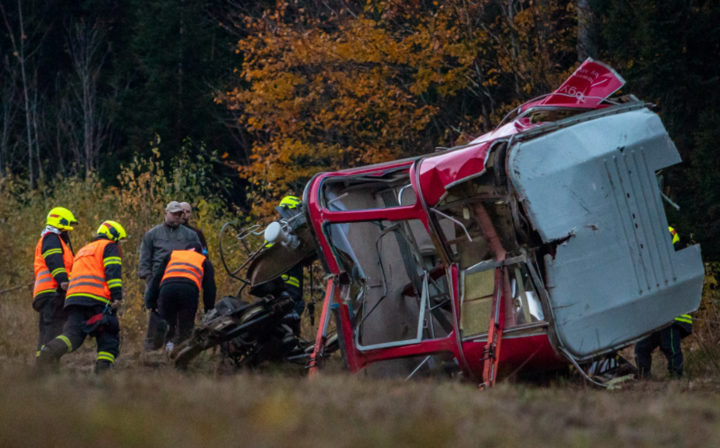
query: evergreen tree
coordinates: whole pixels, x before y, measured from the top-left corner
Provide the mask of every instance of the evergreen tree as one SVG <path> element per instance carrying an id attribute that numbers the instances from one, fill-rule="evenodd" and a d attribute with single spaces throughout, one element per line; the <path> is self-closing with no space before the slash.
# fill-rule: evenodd
<path id="1" fill-rule="evenodd" d="M 681 205 L 680 213 L 668 207 L 671 224 L 675 225 L 680 233 L 702 244 L 704 259 L 720 259 L 720 177 L 716 176 L 720 169 L 718 143 L 720 139 L 720 13 L 720 3 L 711 1 L 699 0 L 592 0 L 591 5 L 599 19 L 602 42 L 601 57 L 621 72 L 628 82 L 626 89 L 640 98 L 657 104 L 664 123 L 683 157 L 683 163 L 665 173 L 666 192 Z"/>

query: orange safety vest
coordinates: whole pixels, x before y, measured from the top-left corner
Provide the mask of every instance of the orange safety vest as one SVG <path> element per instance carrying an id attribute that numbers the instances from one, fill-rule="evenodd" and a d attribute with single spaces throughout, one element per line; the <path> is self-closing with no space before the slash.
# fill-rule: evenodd
<path id="1" fill-rule="evenodd" d="M 169 278 L 186 278 L 194 281 L 200 290 L 204 272 L 203 264 L 206 258 L 204 255 L 190 250 L 176 250 L 171 253 L 170 260 L 165 270 L 161 283 Z"/>
<path id="2" fill-rule="evenodd" d="M 80 250 L 74 260 L 73 275 L 67 291 L 66 299 L 76 296 L 81 296 L 90 297 L 104 303 L 109 303 L 111 297 L 109 288 L 105 278 L 104 261 L 103 255 L 105 247 L 113 242 L 106 239 L 101 239 L 90 243 Z"/>
<path id="3" fill-rule="evenodd" d="M 36 245 L 34 262 L 35 280 L 33 298 L 42 293 L 57 290 L 58 285 L 48 267 L 42 253 L 42 245 L 43 237 L 41 237 Z M 73 253 L 65 243 L 62 238 L 58 235 L 61 243 L 63 258 L 63 262 L 66 273 L 70 276 L 73 265 Z"/>

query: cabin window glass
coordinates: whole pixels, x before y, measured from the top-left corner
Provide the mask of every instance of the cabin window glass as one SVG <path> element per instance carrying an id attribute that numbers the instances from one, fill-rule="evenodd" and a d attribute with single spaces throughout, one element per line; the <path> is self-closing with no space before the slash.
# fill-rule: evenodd
<path id="1" fill-rule="evenodd" d="M 334 177 L 324 180 L 321 196 L 321 202 L 325 208 L 331 211 L 349 211 L 360 210 L 383 209 L 415 205 L 417 199 L 415 193 L 410 184 L 408 169 L 404 168 L 379 176 L 361 175 L 345 177 Z"/>
<path id="2" fill-rule="evenodd" d="M 452 329 L 451 307 L 446 278 L 446 273 L 431 239 L 421 220 L 393 221 L 382 220 L 350 223 L 334 223 L 327 226 L 327 234 L 338 262 L 350 276 L 353 284 L 350 299 L 355 318 L 356 341 L 360 349 L 388 347 L 446 336 Z"/>
<path id="3" fill-rule="evenodd" d="M 513 320 L 510 322 L 511 326 L 521 325 L 544 321 L 544 315 L 538 293 L 535 288 L 526 266 L 524 263 L 508 266 L 511 288 L 511 294 L 513 298 L 511 307 Z"/>

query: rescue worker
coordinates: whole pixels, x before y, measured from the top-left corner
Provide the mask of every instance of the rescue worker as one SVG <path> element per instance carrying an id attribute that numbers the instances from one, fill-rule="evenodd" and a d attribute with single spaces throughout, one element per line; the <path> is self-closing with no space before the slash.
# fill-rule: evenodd
<path id="1" fill-rule="evenodd" d="M 119 242 L 127 238 L 127 234 L 121 225 L 114 221 L 106 221 L 101 224 L 93 241 L 81 249 L 75 257 L 72 277 L 67 292 L 65 307 L 68 317 L 62 333 L 43 347 L 38 358 L 38 367 L 42 368 L 47 367 L 67 353 L 73 352 L 81 346 L 88 335 L 97 338 L 97 359 L 95 365 L 95 373 L 105 371 L 112 367 L 119 354 L 119 324 L 116 312 L 122 300 L 122 263 Z"/>
<path id="2" fill-rule="evenodd" d="M 295 303 L 292 312 L 283 317 L 283 321 L 292 329 L 294 334 L 300 336 L 300 330 L 301 316 L 305 309 L 305 303 L 302 296 L 303 286 L 303 266 L 297 265 L 281 276 L 286 290 L 290 295 Z M 288 195 L 283 198 L 275 208 L 282 217 L 287 220 L 301 212 L 300 207 L 302 200 L 292 195 Z M 265 247 L 272 247 L 274 244 L 265 242 Z"/>
<path id="3" fill-rule="evenodd" d="M 57 207 L 51 210 L 47 216 L 46 225 L 36 246 L 34 261 L 35 281 L 32 306 L 34 310 L 40 313 L 39 320 L 39 336 L 36 356 L 40 356 L 40 351 L 43 346 L 61 333 L 67 316 L 64 311 L 65 293 L 67 289 L 74 258 L 69 232 L 73 230 L 72 224 L 78 224 L 73 214 L 67 208 Z"/>
<path id="4" fill-rule="evenodd" d="M 668 365 L 668 371 L 671 378 L 680 378 L 683 374 L 683 355 L 681 347 L 681 340 L 688 336 L 692 333 L 692 319 L 690 315 L 685 314 L 675 318 L 670 326 L 655 332 L 646 338 L 636 343 L 635 348 L 636 363 L 639 373 L 641 379 L 651 379 L 652 353 L 658 346 L 667 359 Z M 672 237 L 673 245 L 679 244 L 680 240 L 679 236 L 673 227 L 668 227 Z"/>
<path id="5" fill-rule="evenodd" d="M 198 237 L 203 250 L 202 254 L 207 256 L 209 252 L 207 243 L 203 233 L 201 229 L 194 227 L 190 225 L 190 221 L 192 218 L 192 209 L 191 205 L 187 202 L 179 203 L 183 210 L 183 214 L 182 225 L 196 233 Z"/>
<path id="6" fill-rule="evenodd" d="M 201 243 L 196 233 L 182 225 L 184 212 L 179 202 L 173 200 L 166 206 L 164 222 L 146 232 L 141 243 L 138 276 L 146 282 L 145 303 L 153 279 L 153 275 L 164 258 L 174 250 L 184 250 L 190 243 Z M 157 338 L 157 327 L 161 320 L 156 313 L 150 313 L 144 348 L 146 352 L 162 348 L 162 338 Z"/>
<path id="7" fill-rule="evenodd" d="M 203 254 L 200 243 L 191 243 L 183 250 L 176 250 L 168 254 L 156 270 L 148 293 L 146 307 L 156 313 L 172 327 L 177 323 L 176 327 L 168 332 L 168 340 L 174 334 L 173 340 L 168 343 L 167 348 L 170 352 L 175 345 L 189 338 L 192 332 L 198 307 L 200 290 L 202 287 L 204 312 L 208 312 L 214 307 L 216 296 L 216 289 L 214 269 L 209 259 Z"/>

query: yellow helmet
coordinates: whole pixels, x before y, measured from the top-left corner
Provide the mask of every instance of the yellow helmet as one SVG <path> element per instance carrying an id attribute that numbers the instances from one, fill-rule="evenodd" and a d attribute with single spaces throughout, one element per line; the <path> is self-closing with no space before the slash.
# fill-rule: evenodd
<path id="1" fill-rule="evenodd" d="M 127 234 L 123 227 L 118 223 L 114 221 L 104 221 L 100 226 L 97 231 L 97 235 L 105 235 L 111 240 L 117 243 L 118 241 L 123 240 L 127 238 Z"/>
<path id="2" fill-rule="evenodd" d="M 303 202 L 298 198 L 294 196 L 285 196 L 280 202 L 279 206 L 282 207 L 286 207 L 290 209 L 294 209 Z"/>
<path id="3" fill-rule="evenodd" d="M 61 207 L 54 207 L 49 213 L 47 217 L 46 224 L 50 226 L 54 227 L 62 231 L 72 231 L 73 229 L 72 224 L 76 224 L 78 223 L 73 214 L 68 209 Z"/>

